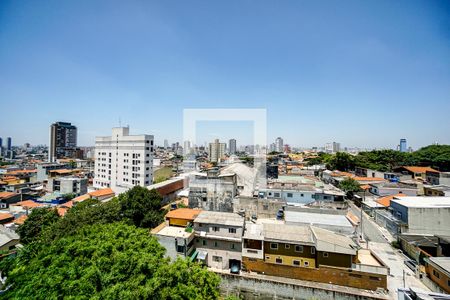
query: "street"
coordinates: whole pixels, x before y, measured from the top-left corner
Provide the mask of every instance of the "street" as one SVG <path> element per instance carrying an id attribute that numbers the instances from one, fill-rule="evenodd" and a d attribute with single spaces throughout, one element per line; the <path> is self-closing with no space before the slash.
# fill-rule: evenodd
<path id="1" fill-rule="evenodd" d="M 385 228 L 382 228 L 378 225 L 363 211 L 363 225 L 364 237 L 368 242 L 368 248 L 390 268 L 390 275 L 388 278 L 388 284 L 389 296 L 393 299 L 398 299 L 397 292 L 398 288 L 407 287 L 411 287 L 425 291 L 430 291 L 413 273 L 404 263 L 409 258 L 401 252 L 401 250 L 393 248 L 390 243 L 391 241 L 395 240 Z M 349 203 L 351 209 L 354 214 L 361 218 L 361 210 L 352 203 Z M 360 235 L 359 227 L 357 231 Z"/>

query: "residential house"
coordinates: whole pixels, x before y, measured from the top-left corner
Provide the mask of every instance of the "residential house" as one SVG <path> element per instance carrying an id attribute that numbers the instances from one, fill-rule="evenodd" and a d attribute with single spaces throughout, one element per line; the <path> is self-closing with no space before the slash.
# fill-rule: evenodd
<path id="1" fill-rule="evenodd" d="M 49 178 L 47 185 L 47 191 L 52 192 L 59 192 L 62 194 L 69 194 L 82 195 L 87 193 L 88 178 L 70 177 L 58 177 L 56 178 Z"/>
<path id="2" fill-rule="evenodd" d="M 394 169 L 395 172 L 398 172 L 404 174 L 411 175 L 413 180 L 414 179 L 419 179 L 425 181 L 427 180 L 426 172 L 440 173 L 436 170 L 430 167 L 414 166 L 402 166 Z"/>
<path id="3" fill-rule="evenodd" d="M 179 209 L 172 210 L 167 213 L 165 217 L 166 221 L 167 221 L 169 226 L 174 226 L 185 227 L 193 223 L 194 219 L 201 213 L 201 210 L 197 209 L 183 208 L 177 208 Z"/>
<path id="4" fill-rule="evenodd" d="M 21 195 L 17 193 L 11 192 L 0 192 L 0 208 L 5 209 L 3 208 L 8 208 L 10 204 L 16 203 L 20 201 L 21 199 Z"/>
<path id="5" fill-rule="evenodd" d="M 450 257 L 430 257 L 425 259 L 426 263 L 426 272 L 428 276 L 442 291 L 446 293 L 450 293 Z"/>
<path id="6" fill-rule="evenodd" d="M 410 196 L 414 196 L 418 195 L 418 188 L 416 184 L 410 183 L 410 184 L 398 182 L 382 182 L 378 183 L 369 183 L 369 189 L 370 193 L 379 196 L 384 196 L 393 195 L 401 193 Z"/>
<path id="7" fill-rule="evenodd" d="M 441 185 L 450 186 L 450 172 L 439 172 L 435 170 L 431 171 L 432 170 L 428 170 L 427 172 L 426 170 L 426 181 L 432 185 Z"/>
<path id="8" fill-rule="evenodd" d="M 18 234 L 2 225 L 0 225 L 0 251 L 10 250 L 14 249 L 19 242 L 20 238 Z"/>
<path id="9" fill-rule="evenodd" d="M 301 226 L 262 222 L 257 224 L 247 224 L 244 231 L 242 257 L 244 270 L 274 276 L 334 284 L 374 290 L 378 288 L 387 289 L 387 267 L 372 254 L 369 250 L 359 253 L 356 244 L 348 237 L 334 233 L 330 231 L 312 226 Z"/>
<path id="10" fill-rule="evenodd" d="M 450 185 L 424 185 L 424 195 L 429 196 L 450 196 Z"/>
<path id="11" fill-rule="evenodd" d="M 230 269 L 231 272 L 236 273 L 241 269 L 242 255 L 242 239 L 245 221 L 243 217 L 237 214 L 232 213 L 209 211 L 202 211 L 194 221 L 194 228 L 196 236 L 195 246 L 198 252 L 197 259 L 212 268 L 225 270 Z"/>

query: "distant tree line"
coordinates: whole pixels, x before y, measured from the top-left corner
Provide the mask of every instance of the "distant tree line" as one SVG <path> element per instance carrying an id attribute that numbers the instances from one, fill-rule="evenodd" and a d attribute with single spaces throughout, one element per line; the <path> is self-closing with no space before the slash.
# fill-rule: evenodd
<path id="1" fill-rule="evenodd" d="M 366 168 L 386 172 L 392 171 L 395 167 L 411 165 L 418 166 L 430 166 L 440 171 L 446 172 L 450 171 L 450 145 L 430 145 L 411 153 L 402 152 L 393 150 L 376 150 L 365 152 L 361 152 L 356 155 L 352 155 L 344 152 L 339 152 L 333 155 L 321 152 L 315 157 L 308 160 L 308 165 L 322 164 L 326 164 L 327 168 L 333 170 L 348 171 L 353 170 L 357 167 Z"/>
<path id="2" fill-rule="evenodd" d="M 220 278 L 197 263 L 180 258 L 173 262 L 164 257 L 165 250 L 149 232 L 149 228 L 155 227 L 163 221 L 165 212 L 160 209 L 161 197 L 155 190 L 150 191 L 142 187 L 136 187 L 106 203 L 91 199 L 79 203 L 68 210 L 64 217 L 59 217 L 55 208 L 35 208 L 23 225 L 19 227 L 18 232 L 25 247 L 14 257 L 10 256 L 0 262 L 0 268 L 3 276 L 7 276 L 6 286 L 11 287 L 0 297 L 6 299 L 60 299 L 64 298 L 77 299 L 215 299 L 219 297 L 218 287 Z"/>

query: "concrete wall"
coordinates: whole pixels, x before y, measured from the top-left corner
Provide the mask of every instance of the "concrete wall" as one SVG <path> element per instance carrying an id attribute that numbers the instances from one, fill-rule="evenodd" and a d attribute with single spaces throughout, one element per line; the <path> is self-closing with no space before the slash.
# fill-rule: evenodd
<path id="1" fill-rule="evenodd" d="M 314 283 L 308 282 L 289 282 L 285 279 L 278 280 L 267 276 L 262 277 L 250 276 L 240 276 L 228 274 L 221 274 L 221 292 L 225 297 L 229 295 L 239 295 L 248 300 L 266 300 L 277 299 L 304 300 L 308 299 L 339 300 L 380 299 L 388 299 L 388 297 L 380 294 L 369 293 L 362 291 L 354 291 L 348 288 L 342 288 L 334 286 Z"/>
<path id="2" fill-rule="evenodd" d="M 411 208 L 411 206 L 408 210 L 408 226 L 407 231 L 408 233 L 427 234 L 446 235 L 450 235 L 450 208 L 446 207 L 434 208 Z"/>

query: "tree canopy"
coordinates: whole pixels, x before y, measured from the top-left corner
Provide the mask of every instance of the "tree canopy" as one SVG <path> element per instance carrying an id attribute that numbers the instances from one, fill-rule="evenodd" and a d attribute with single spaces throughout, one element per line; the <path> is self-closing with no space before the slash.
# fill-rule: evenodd
<path id="1" fill-rule="evenodd" d="M 148 229 L 162 223 L 164 212 L 160 209 L 161 197 L 156 191 L 138 187 L 134 188 L 107 202 L 89 199 L 75 205 L 63 217 L 59 217 L 55 209 L 34 209 L 19 231 L 22 239 L 26 239 L 25 245 L 15 257 L 10 256 L 0 262 L 0 269 L 7 278 L 6 285 L 11 288 L 3 295 L 5 299 L 43 299 L 48 298 L 91 299 L 218 299 L 219 277 L 198 264 L 182 259 L 172 262 L 164 256 L 164 249 L 149 233 Z"/>
<path id="2" fill-rule="evenodd" d="M 321 154 L 317 157 L 309 160 L 308 164 L 326 163 L 328 169 L 336 169 L 342 171 L 354 170 L 356 167 L 367 168 L 384 172 L 391 172 L 395 167 L 411 165 L 420 166 L 430 166 L 440 171 L 446 172 L 450 171 L 450 145 L 431 145 L 410 153 L 403 152 L 392 150 L 376 150 L 358 153 L 357 156 L 339 152 L 334 155 L 326 154 Z"/>
<path id="3" fill-rule="evenodd" d="M 7 285 L 12 284 L 12 288 L 5 294 L 5 298 L 28 299 L 58 299 L 63 298 L 94 299 L 217 299 L 218 293 L 219 277 L 209 272 L 198 264 L 179 259 L 173 263 L 164 258 L 164 248 L 160 246 L 155 238 L 149 236 L 148 231 L 134 226 L 120 223 L 85 225 L 74 234 L 56 240 L 34 255 L 27 253 L 21 253 L 18 258 L 18 262 L 8 273 Z"/>
<path id="4" fill-rule="evenodd" d="M 52 208 L 34 208 L 31 212 L 26 220 L 23 225 L 18 228 L 18 233 L 21 237 L 21 241 L 24 245 L 34 241 L 40 237 L 43 230 L 49 227 L 55 223 L 59 220 L 59 216 L 57 210 Z"/>
<path id="5" fill-rule="evenodd" d="M 347 178 L 340 182 L 339 187 L 339 188 L 347 193 L 355 193 L 361 191 L 360 185 L 355 179 L 351 178 Z"/>

